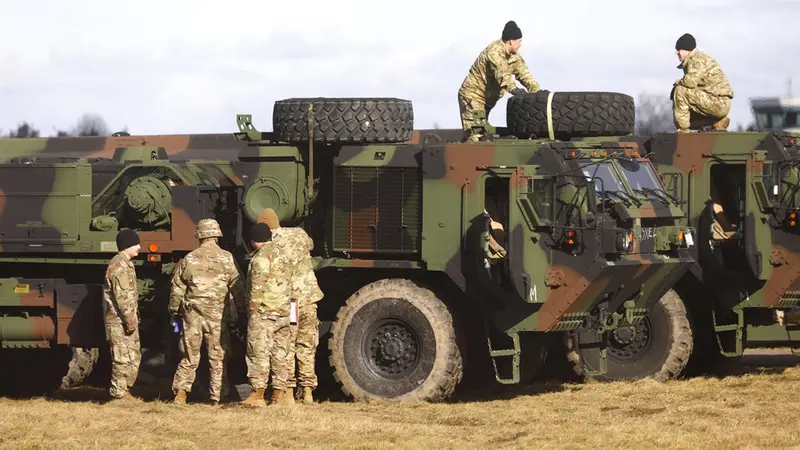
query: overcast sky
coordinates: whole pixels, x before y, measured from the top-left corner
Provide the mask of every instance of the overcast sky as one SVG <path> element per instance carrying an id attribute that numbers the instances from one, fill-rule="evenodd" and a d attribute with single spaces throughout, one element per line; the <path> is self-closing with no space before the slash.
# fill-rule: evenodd
<path id="1" fill-rule="evenodd" d="M 685 31 L 695 35 L 699 48 L 718 60 L 735 90 L 730 126 L 750 123 L 749 97 L 787 94 L 787 77 L 794 77 L 794 95 L 800 95 L 800 0 L 614 0 L 502 2 L 492 9 L 485 0 L 384 2 L 372 0 L 238 1 L 169 0 L 125 2 L 113 0 L 2 0 L 3 24 L 0 30 L 0 128 L 3 134 L 23 120 L 31 122 L 46 136 L 71 127 L 84 112 L 102 115 L 113 132 L 127 126 L 131 134 L 190 133 L 224 133 L 236 131 L 235 114 L 252 113 L 257 128 L 270 131 L 273 101 L 291 97 L 392 96 L 414 101 L 416 127 L 460 127 L 456 93 L 470 65 L 485 46 L 499 37 L 506 20 L 516 20 L 524 35 L 521 53 L 541 86 L 552 91 L 620 91 L 636 97 L 644 92 L 668 96 L 673 81 L 682 75 L 674 51 L 675 40 Z M 505 98 L 489 116 L 494 125 L 505 125 Z"/>

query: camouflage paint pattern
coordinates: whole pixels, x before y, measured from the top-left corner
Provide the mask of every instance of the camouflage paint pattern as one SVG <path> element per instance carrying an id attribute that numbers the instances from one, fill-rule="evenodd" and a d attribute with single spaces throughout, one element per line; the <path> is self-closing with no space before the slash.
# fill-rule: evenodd
<path id="1" fill-rule="evenodd" d="M 275 143 L 268 132 L 255 142 L 244 142 L 239 135 L 147 136 L 100 138 L 11 139 L 0 142 L 0 211 L 0 258 L 21 263 L 8 276 L 28 276 L 39 266 L 59 280 L 65 267 L 83 268 L 116 252 L 112 239 L 118 228 L 129 226 L 139 232 L 144 252 L 134 263 L 148 276 L 142 278 L 143 313 L 156 324 L 165 322 L 158 297 L 173 266 L 198 245 L 193 231 L 200 218 L 216 218 L 224 232 L 220 246 L 238 254 L 236 263 L 241 266 L 246 234 L 260 211 L 272 206 L 286 225 L 302 226 L 315 243 L 312 253 L 315 270 L 404 270 L 408 274 L 443 274 L 459 290 L 480 302 L 505 305 L 485 316 L 501 331 L 569 331 L 588 324 L 601 302 L 610 310 L 618 310 L 630 299 L 636 312 L 657 300 L 692 263 L 677 237 L 682 211 L 668 202 L 633 193 L 629 184 L 621 184 L 624 194 L 590 201 L 591 186 L 580 173 L 582 163 L 610 162 L 623 180 L 618 157 L 634 154 L 639 143 L 608 139 L 561 142 L 500 139 L 492 142 L 460 144 L 461 130 L 418 130 L 406 144 L 348 146 L 314 144 L 314 194 L 306 191 L 308 147 Z M 503 224 L 507 242 L 502 243 L 508 252 L 500 275 L 508 280 L 508 289 L 500 289 L 494 276 L 484 271 L 485 209 Z M 535 189 L 556 185 L 554 224 L 542 226 L 528 206 L 550 208 L 539 201 Z M 72 271 L 70 285 L 90 286 L 92 277 Z M 614 242 L 627 235 L 633 245 L 623 252 Z M 142 338 L 162 339 L 155 325 Z"/>
<path id="2" fill-rule="evenodd" d="M 772 329 L 776 324 L 758 313 L 763 309 L 789 309 L 797 305 L 800 285 L 800 231 L 797 227 L 797 165 L 799 136 L 781 132 L 753 132 L 743 133 L 725 132 L 656 135 L 639 141 L 648 148 L 670 192 L 685 202 L 686 224 L 696 227 L 698 246 L 690 251 L 697 262 L 687 276 L 702 283 L 711 296 L 694 301 L 711 302 L 717 313 L 717 322 L 721 325 L 737 323 L 736 314 L 743 314 L 743 325 L 749 329 L 744 336 L 744 347 L 763 341 L 758 335 L 760 330 Z M 721 218 L 712 211 L 715 203 L 721 207 L 723 218 L 735 226 L 734 233 L 730 239 L 708 244 L 712 240 L 711 223 Z M 770 339 L 765 345 L 790 339 L 785 328 Z"/>

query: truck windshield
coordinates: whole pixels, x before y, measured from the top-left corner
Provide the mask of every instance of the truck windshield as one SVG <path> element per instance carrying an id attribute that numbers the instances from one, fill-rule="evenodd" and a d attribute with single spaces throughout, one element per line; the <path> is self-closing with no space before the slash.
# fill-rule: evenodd
<path id="1" fill-rule="evenodd" d="M 598 163 L 591 161 L 579 161 L 582 171 L 587 180 L 591 182 L 593 177 L 601 180 L 594 180 L 595 189 L 599 194 L 602 190 L 607 191 L 626 192 L 623 184 L 612 166 L 610 162 L 602 162 Z"/>
<path id="2" fill-rule="evenodd" d="M 618 163 L 632 190 L 636 193 L 650 199 L 663 199 L 663 187 L 650 164 L 646 162 L 639 162 L 619 159 Z"/>

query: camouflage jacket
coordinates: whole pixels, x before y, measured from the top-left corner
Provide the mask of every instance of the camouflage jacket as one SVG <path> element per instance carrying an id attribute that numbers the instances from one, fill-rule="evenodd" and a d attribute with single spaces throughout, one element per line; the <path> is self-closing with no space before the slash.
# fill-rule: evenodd
<path id="1" fill-rule="evenodd" d="M 313 248 L 313 241 L 303 228 L 295 227 L 281 227 L 273 231 L 271 244 L 278 247 L 287 254 L 292 263 L 292 297 L 296 299 L 300 305 L 318 302 L 324 296 L 318 285 L 313 268 L 310 252 Z"/>
<path id="2" fill-rule="evenodd" d="M 734 96 L 730 85 L 724 73 L 718 63 L 711 57 L 695 49 L 690 52 L 684 60 L 678 67 L 684 70 L 684 76 L 675 83 L 688 88 L 696 88 L 713 95 L 732 98 Z"/>
<path id="3" fill-rule="evenodd" d="M 195 310 L 208 320 L 232 322 L 236 320 L 239 314 L 245 311 L 246 295 L 243 282 L 236 267 L 231 253 L 222 249 L 213 241 L 206 241 L 199 247 L 188 254 L 176 267 L 172 278 L 169 311 L 175 315 L 182 307 L 184 311 L 191 309 Z M 229 295 L 232 295 L 235 306 L 230 308 Z"/>
<path id="4" fill-rule="evenodd" d="M 283 249 L 274 245 L 270 242 L 260 248 L 251 261 L 247 281 L 247 290 L 249 301 L 249 314 L 256 314 L 267 315 L 274 314 L 285 317 L 289 315 L 291 290 L 291 276 L 293 263 Z"/>
<path id="5" fill-rule="evenodd" d="M 461 86 L 459 93 L 465 97 L 481 99 L 489 103 L 495 102 L 503 96 L 505 92 L 516 87 L 513 76 L 530 92 L 540 91 L 539 85 L 529 71 L 524 60 L 520 54 L 512 54 L 506 51 L 503 40 L 496 40 L 484 49 L 479 55 L 471 67 Z"/>
<path id="6" fill-rule="evenodd" d="M 121 323 L 127 331 L 137 328 L 139 320 L 138 307 L 138 296 L 137 281 L 134 264 L 120 251 L 110 261 L 105 274 L 103 293 L 104 305 L 104 316 L 106 324 Z"/>

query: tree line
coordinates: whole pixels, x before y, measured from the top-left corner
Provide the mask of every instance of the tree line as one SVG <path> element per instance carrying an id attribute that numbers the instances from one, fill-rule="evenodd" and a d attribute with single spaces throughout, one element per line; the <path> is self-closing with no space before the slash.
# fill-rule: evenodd
<path id="1" fill-rule="evenodd" d="M 671 132 L 675 130 L 672 115 L 672 102 L 666 94 L 662 96 L 651 94 L 641 94 L 636 103 L 635 133 L 641 135 L 648 135 L 660 132 Z M 78 136 L 109 136 L 111 132 L 105 120 L 97 114 L 83 114 L 70 130 L 57 130 L 53 137 Z M 33 138 L 42 137 L 40 131 L 25 120 L 5 135 L 0 129 L 0 138 Z M 743 131 L 752 129 L 752 123 L 745 128 L 740 123 L 735 131 Z M 438 129 L 439 125 L 435 123 L 433 128 Z M 127 133 L 127 126 L 122 131 Z"/>
<path id="2" fill-rule="evenodd" d="M 105 120 L 100 115 L 88 113 L 81 116 L 71 128 L 67 130 L 55 130 L 55 133 L 49 137 L 91 136 L 109 136 L 111 132 Z M 8 133 L 4 133 L 0 129 L 0 138 L 34 138 L 43 137 L 40 130 L 27 121 L 22 121 L 15 129 L 11 129 Z M 127 127 L 121 131 L 127 132 Z"/>

